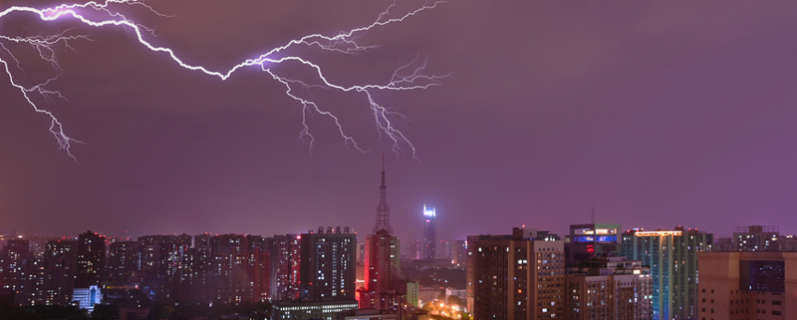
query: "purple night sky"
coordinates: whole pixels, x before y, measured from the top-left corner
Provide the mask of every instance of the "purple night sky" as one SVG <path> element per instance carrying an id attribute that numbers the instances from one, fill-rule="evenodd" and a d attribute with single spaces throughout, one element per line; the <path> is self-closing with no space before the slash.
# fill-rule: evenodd
<path id="1" fill-rule="evenodd" d="M 784 234 L 797 234 L 797 89 L 797 1 L 716 1 L 616 2 L 546 1 L 451 1 L 397 24 L 375 29 L 361 38 L 362 43 L 381 46 L 368 53 L 350 56 L 308 49 L 306 54 L 322 64 L 333 79 L 344 84 L 385 81 L 396 67 L 418 56 L 429 59 L 429 74 L 454 74 L 440 86 L 423 91 L 383 92 L 374 97 L 407 116 L 394 122 L 416 146 L 420 161 L 390 152 L 391 143 L 379 137 L 365 98 L 355 93 L 321 96 L 325 108 L 337 112 L 347 130 L 369 154 L 347 147 L 328 118 L 316 116 L 309 121 L 316 140 L 313 149 L 297 140 L 302 126 L 301 105 L 285 95 L 283 86 L 255 67 L 242 71 L 225 81 L 181 68 L 164 55 L 148 51 L 123 27 L 88 28 L 67 20 L 44 24 L 31 14 L 18 13 L 0 20 L 0 33 L 12 36 L 76 28 L 94 41 L 76 41 L 58 52 L 64 75 L 51 85 L 70 99 L 44 104 L 60 118 L 68 135 L 87 143 L 71 148 L 79 163 L 60 152 L 49 130 L 49 118 L 33 112 L 1 72 L 0 81 L 0 232 L 74 235 L 89 229 L 110 235 L 208 232 L 263 234 L 302 232 L 322 226 L 351 226 L 362 235 L 375 223 L 381 152 L 387 153 L 387 186 L 393 228 L 400 237 L 420 238 L 423 204 L 437 208 L 439 237 L 460 239 L 471 234 L 506 233 L 519 224 L 564 233 L 569 224 L 588 223 L 594 203 L 597 222 L 652 229 L 684 225 L 728 237 L 735 226 L 774 225 Z M 235 1 L 151 0 L 146 3 L 175 18 L 144 17 L 140 22 L 158 30 L 154 43 L 169 46 L 188 61 L 219 71 L 307 33 L 331 34 L 371 23 L 390 1 Z M 47 64 L 24 58 L 26 74 L 16 73 L 28 85 L 54 74 Z M 0 1 L 0 11 L 15 4 L 46 8 L 55 1 Z M 422 3 L 399 2 L 401 11 L 411 10 Z"/>

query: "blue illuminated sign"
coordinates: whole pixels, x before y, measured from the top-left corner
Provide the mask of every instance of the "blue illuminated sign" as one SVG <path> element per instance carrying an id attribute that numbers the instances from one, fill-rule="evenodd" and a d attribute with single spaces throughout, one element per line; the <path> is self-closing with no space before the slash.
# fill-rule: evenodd
<path id="1" fill-rule="evenodd" d="M 614 235 L 601 235 L 596 237 L 594 236 L 576 236 L 575 238 L 575 242 L 616 242 L 616 236 Z"/>

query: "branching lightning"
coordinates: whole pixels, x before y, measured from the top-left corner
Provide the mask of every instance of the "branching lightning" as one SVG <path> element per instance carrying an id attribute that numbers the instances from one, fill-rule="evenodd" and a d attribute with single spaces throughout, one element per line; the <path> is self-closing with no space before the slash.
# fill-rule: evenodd
<path id="1" fill-rule="evenodd" d="M 103 2 L 93 1 L 81 4 L 64 4 L 51 8 L 43 9 L 21 6 L 13 6 L 0 12 L 0 19 L 14 13 L 27 13 L 37 15 L 39 19 L 46 22 L 69 18 L 91 27 L 117 27 L 126 28 L 132 32 L 139 43 L 154 52 L 166 55 L 181 67 L 226 80 L 239 70 L 248 67 L 258 67 L 286 88 L 284 93 L 302 106 L 302 128 L 299 134 L 301 139 L 308 138 L 311 151 L 314 140 L 307 122 L 307 115 L 317 114 L 329 118 L 336 126 L 347 147 L 351 146 L 362 152 L 367 152 L 358 145 L 354 138 L 346 133 L 338 117 L 321 106 L 321 102 L 301 96 L 294 91 L 299 88 L 306 90 L 321 88 L 362 94 L 368 99 L 379 136 L 385 136 L 392 142 L 392 151 L 398 154 L 408 149 L 416 158 L 416 149 L 403 133 L 394 126 L 390 119 L 403 116 L 374 100 L 374 92 L 381 91 L 421 90 L 440 85 L 441 80 L 451 75 L 429 75 L 424 73 L 428 63 L 418 57 L 396 69 L 390 78 L 385 83 L 344 86 L 329 81 L 320 64 L 295 55 L 284 55 L 287 49 L 297 47 L 316 47 L 326 51 L 344 54 L 364 53 L 378 46 L 361 45 L 358 40 L 365 33 L 378 27 L 401 22 L 426 10 L 432 9 L 439 5 L 440 1 L 425 4 L 409 12 L 393 17 L 391 11 L 398 7 L 395 3 L 389 6 L 371 24 L 332 35 L 312 34 L 297 38 L 261 54 L 257 58 L 244 60 L 225 71 L 214 71 L 200 65 L 191 65 L 182 60 L 171 48 L 154 45 L 147 40 L 147 35 L 153 36 L 154 30 L 135 22 L 113 7 L 140 6 L 163 18 L 169 17 L 158 12 L 150 6 L 137 0 L 107 0 Z M 60 74 L 62 70 L 56 57 L 56 49 L 59 45 L 72 50 L 71 42 L 90 39 L 85 35 L 77 34 L 71 29 L 53 35 L 13 36 L 0 35 L 0 60 L 12 86 L 18 89 L 29 105 L 37 112 L 48 116 L 51 121 L 50 131 L 57 140 L 59 147 L 75 160 L 70 148 L 72 144 L 81 142 L 67 135 L 62 124 L 53 113 L 39 106 L 34 97 L 48 101 L 54 97 L 66 99 L 59 91 L 47 89 L 48 85 L 57 79 L 57 75 L 35 85 L 22 85 L 11 69 L 24 73 L 17 58 L 6 44 L 14 43 L 27 45 L 36 50 L 40 59 L 49 64 Z M 273 67 L 288 62 L 298 63 L 315 72 L 319 84 L 312 84 L 277 73 Z"/>

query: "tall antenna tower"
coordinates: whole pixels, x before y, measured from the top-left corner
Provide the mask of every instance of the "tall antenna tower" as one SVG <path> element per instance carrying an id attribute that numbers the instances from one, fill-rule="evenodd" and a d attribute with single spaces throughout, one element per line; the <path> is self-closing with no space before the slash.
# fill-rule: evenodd
<path id="1" fill-rule="evenodd" d="M 376 224 L 372 230 L 373 235 L 382 230 L 386 231 L 388 234 L 392 234 L 392 228 L 390 224 L 390 210 L 386 200 L 385 168 L 385 157 L 382 153 L 382 166 L 381 177 L 380 196 L 380 200 L 376 210 L 377 218 Z"/>

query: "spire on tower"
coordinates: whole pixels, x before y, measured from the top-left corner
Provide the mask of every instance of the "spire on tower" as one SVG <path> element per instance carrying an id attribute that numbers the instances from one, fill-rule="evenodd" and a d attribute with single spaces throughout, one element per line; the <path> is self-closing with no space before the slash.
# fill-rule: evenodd
<path id="1" fill-rule="evenodd" d="M 390 234 L 392 233 L 392 228 L 389 221 L 390 219 L 390 210 L 387 204 L 386 199 L 385 169 L 385 158 L 383 153 L 382 155 L 382 166 L 381 177 L 380 196 L 380 200 L 376 210 L 377 218 L 376 224 L 373 229 L 373 234 L 383 230 Z"/>
<path id="2" fill-rule="evenodd" d="M 385 187 L 385 156 L 383 152 L 382 157 L 382 162 L 381 181 L 381 186 L 382 188 Z"/>

